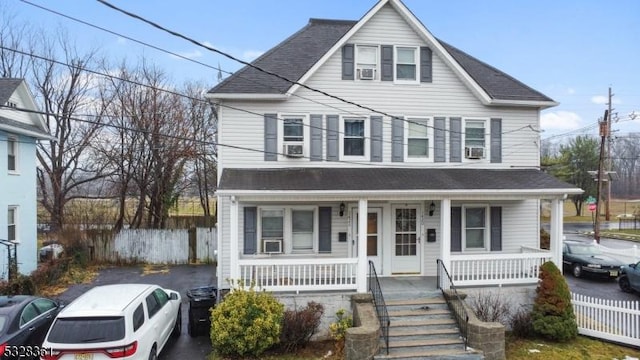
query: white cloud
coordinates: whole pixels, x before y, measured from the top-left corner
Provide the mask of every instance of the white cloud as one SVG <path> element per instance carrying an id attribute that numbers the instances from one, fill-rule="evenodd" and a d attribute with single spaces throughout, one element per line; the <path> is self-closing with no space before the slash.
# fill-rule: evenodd
<path id="1" fill-rule="evenodd" d="M 574 92 L 576 92 L 574 88 L 568 88 L 567 90 L 567 94 L 572 95 L 576 93 Z"/>
<path id="2" fill-rule="evenodd" d="M 600 105 L 604 105 L 608 103 L 608 97 L 606 96 L 599 95 L 591 97 L 591 101 L 592 103 Z M 620 104 L 623 102 L 619 99 L 614 97 L 612 99 L 612 103 L 615 104 Z"/>
<path id="3" fill-rule="evenodd" d="M 558 111 L 552 112 L 545 113 L 541 115 L 541 128 L 546 131 L 553 130 L 571 130 L 576 129 L 581 127 L 582 120 L 580 116 L 574 112 L 564 111 Z"/>
<path id="4" fill-rule="evenodd" d="M 247 61 L 249 61 L 253 60 L 258 57 L 262 55 L 265 52 L 258 50 L 245 50 L 243 53 L 242 58 Z"/>
<path id="5" fill-rule="evenodd" d="M 128 40 L 122 37 L 117 37 L 116 43 L 120 45 L 122 45 L 127 44 Z"/>

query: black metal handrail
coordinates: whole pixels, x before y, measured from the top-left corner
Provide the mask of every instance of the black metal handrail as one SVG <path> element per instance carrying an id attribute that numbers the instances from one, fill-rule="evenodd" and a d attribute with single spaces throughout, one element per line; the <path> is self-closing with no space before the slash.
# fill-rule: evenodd
<path id="1" fill-rule="evenodd" d="M 450 275 L 441 259 L 437 259 L 437 286 L 441 290 L 449 308 L 454 312 L 455 318 L 464 340 L 465 351 L 468 345 L 468 327 L 469 315 L 463 301 L 460 297 Z M 452 297 L 456 300 L 455 305 L 451 300 Z M 447 276 L 442 276 L 443 274 Z"/>
<path id="2" fill-rule="evenodd" d="M 383 339 L 384 337 L 386 352 L 389 356 L 389 334 L 390 320 L 386 304 L 384 300 L 383 294 L 373 262 L 369 260 L 369 290 L 372 294 L 377 316 L 380 323 Z"/>

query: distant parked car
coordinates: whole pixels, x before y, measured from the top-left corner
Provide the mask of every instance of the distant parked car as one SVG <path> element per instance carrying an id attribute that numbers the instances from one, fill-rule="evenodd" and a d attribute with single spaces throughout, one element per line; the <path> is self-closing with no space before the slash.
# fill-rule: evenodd
<path id="1" fill-rule="evenodd" d="M 630 292 L 635 291 L 640 293 L 640 262 L 634 264 L 624 265 L 621 269 L 621 273 L 618 279 L 619 286 L 622 290 L 626 292 Z"/>
<path id="2" fill-rule="evenodd" d="M 52 259 L 58 259 L 62 253 L 64 249 L 62 245 L 55 243 L 53 243 L 42 247 L 39 251 L 39 255 L 41 263 L 43 261 L 44 261 Z"/>
<path id="3" fill-rule="evenodd" d="M 156 360 L 158 356 L 165 346 L 170 336 L 178 337 L 181 332 L 181 298 L 178 292 L 162 288 L 156 285 L 140 284 L 115 284 L 95 287 L 79 297 L 61 311 L 53 323 L 42 346 L 53 350 L 51 355 L 42 359 L 47 360 L 103 360 L 117 358 L 125 358 L 131 360 Z"/>
<path id="4" fill-rule="evenodd" d="M 16 295 L 14 296 L 0 296 L 0 344 L 0 348 L 4 348 L 4 354 L 0 354 L 3 359 L 39 359 L 41 354 L 39 351 L 46 334 L 55 317 L 58 313 L 61 307 L 58 303 L 52 300 L 39 297 L 23 295 Z"/>
<path id="5" fill-rule="evenodd" d="M 563 250 L 563 267 L 570 270 L 575 277 L 578 278 L 587 275 L 604 278 L 614 279 L 618 277 L 620 271 L 620 267 L 624 265 L 621 261 L 607 255 L 603 254 L 601 250 L 593 244 L 579 241 L 564 241 Z"/>

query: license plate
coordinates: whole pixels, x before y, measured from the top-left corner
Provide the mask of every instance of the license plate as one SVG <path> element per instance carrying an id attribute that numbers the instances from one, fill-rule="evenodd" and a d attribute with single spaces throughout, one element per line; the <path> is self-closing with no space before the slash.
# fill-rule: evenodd
<path id="1" fill-rule="evenodd" d="M 92 360 L 93 358 L 93 353 L 82 353 L 78 354 L 75 354 L 74 360 Z"/>
<path id="2" fill-rule="evenodd" d="M 614 277 L 617 277 L 618 275 L 618 271 L 609 271 L 610 275 L 610 276 Z"/>

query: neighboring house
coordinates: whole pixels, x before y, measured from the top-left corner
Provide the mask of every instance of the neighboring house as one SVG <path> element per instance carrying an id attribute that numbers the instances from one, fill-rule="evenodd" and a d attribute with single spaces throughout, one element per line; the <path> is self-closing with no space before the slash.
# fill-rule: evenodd
<path id="1" fill-rule="evenodd" d="M 36 141 L 40 139 L 51 139 L 42 115 L 21 110 L 22 109 L 37 111 L 37 107 L 24 79 L 0 78 L 0 246 L 0 264 L 0 277 L 7 279 L 8 271 L 8 250 L 17 251 L 18 271 L 26 275 L 37 268 L 37 218 Z"/>
<path id="2" fill-rule="evenodd" d="M 381 0 L 357 22 L 313 19 L 305 27 L 252 62 L 256 67 L 282 76 L 295 84 L 247 65 L 208 92 L 208 97 L 219 106 L 218 187 L 219 288 L 229 288 L 229 279 L 245 279 L 272 291 L 345 290 L 366 291 L 369 260 L 373 262 L 379 276 L 436 276 L 439 258 L 460 285 L 537 283 L 537 264 L 550 259 L 561 265 L 562 207 L 565 196 L 583 191 L 539 171 L 540 111 L 558 103 L 506 74 L 434 37 L 404 4 L 397 0 Z M 551 201 L 551 252 L 539 250 L 540 200 Z"/>

